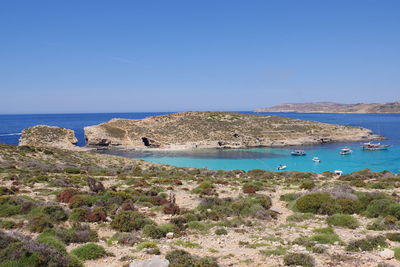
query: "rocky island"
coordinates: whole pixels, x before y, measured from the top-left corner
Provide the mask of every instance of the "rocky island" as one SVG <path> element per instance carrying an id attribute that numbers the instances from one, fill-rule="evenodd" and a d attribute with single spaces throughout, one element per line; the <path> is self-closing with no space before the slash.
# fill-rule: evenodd
<path id="1" fill-rule="evenodd" d="M 268 147 L 314 144 L 343 141 L 353 141 L 381 139 L 381 136 L 375 135 L 369 130 L 364 128 L 337 125 L 273 116 L 266 116 L 225 112 L 184 112 L 146 118 L 137 120 L 127 119 L 112 119 L 111 121 L 94 126 L 84 127 L 87 146 L 119 147 L 139 149 L 148 148 L 178 149 L 201 148 L 239 148 L 263 146 Z"/>
<path id="2" fill-rule="evenodd" d="M 288 112 L 311 113 L 400 113 L 400 101 L 395 102 L 387 103 L 371 103 L 343 104 L 331 102 L 321 102 L 299 103 L 290 103 L 282 104 L 267 108 L 260 108 L 255 110 L 255 112 Z"/>

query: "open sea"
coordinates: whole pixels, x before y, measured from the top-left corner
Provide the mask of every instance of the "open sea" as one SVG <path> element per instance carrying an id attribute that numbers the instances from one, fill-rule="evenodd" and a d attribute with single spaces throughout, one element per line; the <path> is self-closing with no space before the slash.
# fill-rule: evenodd
<path id="1" fill-rule="evenodd" d="M 281 148 L 222 149 L 212 149 L 181 151 L 107 151 L 102 153 L 118 155 L 178 166 L 229 170 L 238 169 L 249 170 L 257 168 L 269 170 L 275 170 L 278 165 L 287 165 L 287 171 L 308 171 L 320 173 L 326 171 L 333 171 L 339 169 L 346 173 L 352 172 L 365 168 L 369 168 L 374 171 L 381 171 L 386 170 L 396 173 L 400 173 L 400 114 L 333 114 L 299 113 L 256 113 L 282 116 L 292 118 L 338 124 L 364 127 L 372 130 L 377 134 L 381 134 L 388 139 L 380 142 L 392 145 L 388 150 L 376 151 L 363 151 L 360 142 L 348 143 L 338 143 L 309 146 Z M 79 141 L 78 145 L 85 145 L 83 127 L 98 124 L 114 118 L 140 119 L 150 116 L 160 115 L 169 113 L 99 113 L 97 114 L 43 114 L 21 115 L 0 115 L 0 143 L 17 144 L 21 131 L 25 128 L 40 124 L 63 127 L 74 130 Z M 295 149 L 304 149 L 308 155 L 299 157 L 290 156 L 290 152 Z M 352 155 L 339 155 L 340 149 L 348 145 L 353 151 Z M 319 157 L 320 163 L 312 162 L 312 157 Z"/>

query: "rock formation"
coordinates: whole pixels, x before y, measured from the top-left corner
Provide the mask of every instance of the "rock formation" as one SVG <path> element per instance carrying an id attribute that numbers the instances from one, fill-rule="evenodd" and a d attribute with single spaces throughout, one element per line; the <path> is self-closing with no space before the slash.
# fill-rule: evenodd
<path id="1" fill-rule="evenodd" d="M 85 136 L 88 146 L 118 146 L 126 148 L 157 148 L 176 149 L 199 148 L 238 148 L 264 146 L 280 146 L 314 144 L 341 141 L 357 141 L 378 139 L 382 136 L 373 135 L 371 131 L 366 128 L 345 126 L 273 116 L 263 116 L 239 113 L 221 112 L 184 112 L 146 118 L 137 120 L 127 119 L 113 119 L 109 122 L 94 126 L 85 127 Z"/>
<path id="2" fill-rule="evenodd" d="M 75 145 L 78 141 L 76 137 L 73 130 L 58 127 L 42 125 L 38 125 L 33 127 L 29 128 L 23 130 L 19 141 L 19 145 L 22 146 L 48 147 L 52 147 L 66 149 L 71 149 L 77 150 L 81 149 Z"/>

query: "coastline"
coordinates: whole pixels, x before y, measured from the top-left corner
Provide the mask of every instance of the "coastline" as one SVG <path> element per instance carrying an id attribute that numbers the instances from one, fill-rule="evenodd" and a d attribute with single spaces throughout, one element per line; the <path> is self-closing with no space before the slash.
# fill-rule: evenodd
<path id="1" fill-rule="evenodd" d="M 295 113 L 302 114 L 300 113 L 309 114 L 313 114 L 311 113 L 320 114 L 378 114 L 376 115 L 383 114 L 400 114 L 400 112 L 378 112 L 380 113 L 372 112 L 345 112 L 319 111 L 296 111 L 292 110 L 282 111 L 259 111 L 255 110 L 252 112 L 257 113 Z"/>

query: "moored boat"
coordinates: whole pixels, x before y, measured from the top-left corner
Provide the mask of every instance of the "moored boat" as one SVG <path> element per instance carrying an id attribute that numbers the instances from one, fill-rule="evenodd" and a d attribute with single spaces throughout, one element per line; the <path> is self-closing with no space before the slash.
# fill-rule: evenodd
<path id="1" fill-rule="evenodd" d="M 371 150 L 373 151 L 378 150 L 387 150 L 390 145 L 384 145 L 379 143 L 375 143 L 369 142 L 368 143 L 364 143 L 362 147 L 365 150 Z"/>
<path id="2" fill-rule="evenodd" d="M 343 173 L 343 171 L 341 170 L 335 170 L 334 173 L 339 176 L 341 176 Z"/>
<path id="3" fill-rule="evenodd" d="M 320 163 L 322 161 L 317 157 L 313 157 L 313 159 L 312 160 L 317 163 Z"/>
<path id="4" fill-rule="evenodd" d="M 340 152 L 341 155 L 347 155 L 352 153 L 353 152 L 350 148 L 346 147 L 344 148 L 342 148 Z"/>
<path id="5" fill-rule="evenodd" d="M 305 156 L 306 154 L 307 153 L 303 150 L 294 150 L 296 151 L 292 151 L 291 154 L 293 156 Z"/>
<path id="6" fill-rule="evenodd" d="M 283 170 L 287 168 L 287 166 L 285 165 L 279 165 L 277 168 L 277 170 Z"/>

